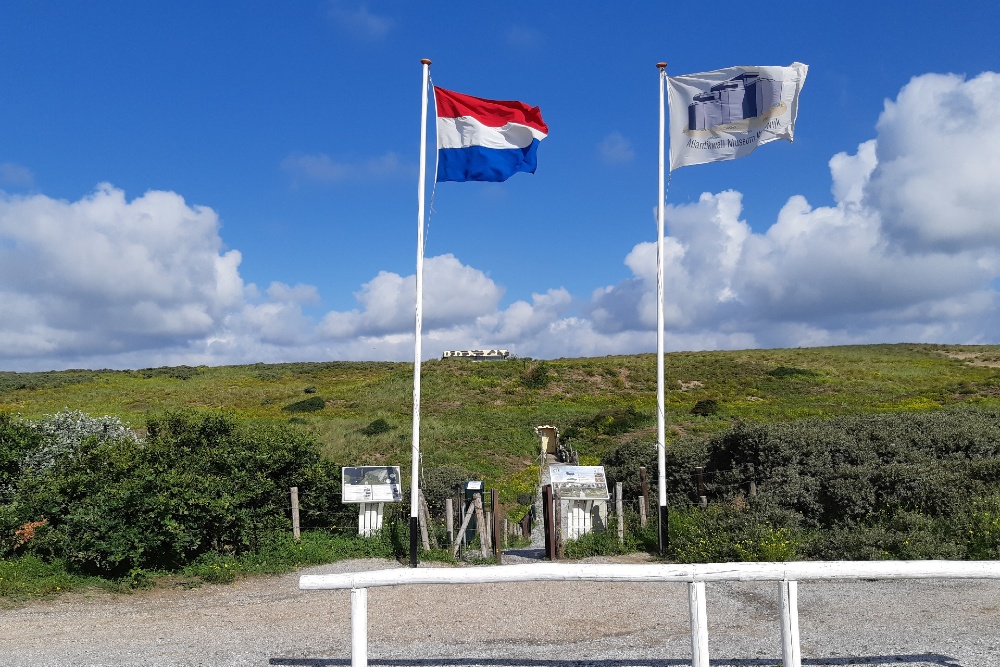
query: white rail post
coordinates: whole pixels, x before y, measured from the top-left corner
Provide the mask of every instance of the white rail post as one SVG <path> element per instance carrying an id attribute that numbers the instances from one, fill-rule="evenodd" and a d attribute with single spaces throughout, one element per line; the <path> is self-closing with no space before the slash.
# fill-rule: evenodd
<path id="1" fill-rule="evenodd" d="M 797 609 L 797 581 L 791 580 L 781 580 L 781 626 L 782 648 L 782 663 L 784 667 L 801 667 L 801 658 L 799 640 L 799 633 Z"/>
<path id="2" fill-rule="evenodd" d="M 688 583 L 692 652 L 692 667 L 709 667 L 707 608 L 706 602 L 704 581 L 696 581 Z"/>
<path id="3" fill-rule="evenodd" d="M 352 667 L 367 667 L 368 663 L 367 646 L 368 617 L 367 606 L 367 588 L 351 588 L 351 609 Z"/>

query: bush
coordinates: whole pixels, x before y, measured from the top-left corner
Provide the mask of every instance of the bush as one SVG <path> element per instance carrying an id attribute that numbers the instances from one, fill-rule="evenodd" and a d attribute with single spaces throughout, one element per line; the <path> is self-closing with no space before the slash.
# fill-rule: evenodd
<path id="1" fill-rule="evenodd" d="M 450 498 L 463 497 L 465 482 L 476 479 L 476 475 L 463 466 L 452 464 L 446 464 L 441 466 L 425 467 L 422 472 L 421 487 L 431 515 L 441 517 L 445 516 L 445 499 Z M 459 514 L 465 508 L 459 507 L 454 507 L 455 514 Z"/>
<path id="2" fill-rule="evenodd" d="M 799 535 L 796 530 L 772 521 L 766 516 L 741 503 L 718 503 L 705 508 L 691 507 L 670 511 L 669 518 L 670 552 L 675 561 L 683 563 L 724 562 L 738 561 L 749 562 L 782 562 L 795 559 L 801 551 Z"/>
<path id="3" fill-rule="evenodd" d="M 43 467 L 22 473 L 11 501 L 0 515 L 8 525 L 44 521 L 26 543 L 5 545 L 6 553 L 32 553 L 48 559 L 63 559 L 72 570 L 119 578 L 135 570 L 172 570 L 189 563 L 208 552 L 240 554 L 256 550 L 275 533 L 288 530 L 288 490 L 291 485 L 310 490 L 304 512 L 308 522 L 315 507 L 339 501 L 339 478 L 334 467 L 320 461 L 316 444 L 306 432 L 287 426 L 242 426 L 224 415 L 197 416 L 189 413 L 174 413 L 148 419 L 146 441 L 123 436 L 111 438 L 84 437 L 72 454 L 59 456 Z"/>
<path id="4" fill-rule="evenodd" d="M 951 516 L 962 508 L 966 498 L 983 495 L 994 482 L 1000 462 L 1000 413 L 963 409 L 928 413 L 893 414 L 843 418 L 828 421 L 812 420 L 770 425 L 740 425 L 709 442 L 709 470 L 715 471 L 720 488 L 740 489 L 746 480 L 746 463 L 755 465 L 758 491 L 780 507 L 798 513 L 807 527 L 848 527 L 862 523 L 882 513 L 921 512 L 933 517 Z"/>
<path id="5" fill-rule="evenodd" d="M 282 410 L 288 412 L 313 412 L 321 410 L 325 407 L 325 400 L 319 396 L 312 396 L 312 397 L 298 401 L 283 407 Z"/>
<path id="6" fill-rule="evenodd" d="M 709 443 L 708 468 L 715 477 L 710 499 L 717 502 L 737 498 L 745 487 L 748 463 L 754 464 L 758 494 L 751 511 L 767 516 L 786 515 L 783 526 L 809 532 L 802 549 L 809 558 L 839 559 L 900 558 L 981 558 L 1000 553 L 1000 501 L 993 500 L 1000 494 L 1000 411 L 959 408 L 931 413 L 889 414 L 764 425 L 739 425 Z"/>
<path id="7" fill-rule="evenodd" d="M 38 449 L 42 444 L 42 435 L 38 430 L 6 413 L 0 413 L 0 507 L 11 501 L 16 483 L 22 473 L 23 461 L 27 454 Z M 8 533 L 8 527 L 4 526 L 0 518 L 0 535 Z M 2 537 L 0 537 L 0 549 L 2 549 Z"/>
<path id="8" fill-rule="evenodd" d="M 550 382 L 549 370 L 546 363 L 542 362 L 532 366 L 521 375 L 521 383 L 525 388 L 532 389 L 544 389 Z"/>
<path id="9" fill-rule="evenodd" d="M 777 378 L 784 378 L 798 376 L 815 377 L 820 375 L 814 371 L 799 368 L 782 366 L 778 366 L 767 373 L 769 376 Z"/>
<path id="10" fill-rule="evenodd" d="M 715 399 L 702 399 L 704 400 L 699 400 L 691 410 L 691 414 L 699 416 L 709 416 L 719 412 L 719 402 Z"/>
<path id="11" fill-rule="evenodd" d="M 392 427 L 385 419 L 379 418 L 374 420 L 361 430 L 361 433 L 370 437 L 391 431 Z"/>
<path id="12" fill-rule="evenodd" d="M 617 482 L 623 483 L 623 498 L 636 500 L 641 494 L 640 467 L 646 467 L 649 492 L 653 505 L 658 494 L 658 460 L 655 442 L 635 440 L 628 440 L 606 454 L 601 460 L 606 472 L 610 488 L 614 488 Z M 686 505 L 690 502 L 699 500 L 692 482 L 692 475 L 696 466 L 705 466 L 707 444 L 704 439 L 691 437 L 679 439 L 667 444 L 665 455 L 665 478 L 669 505 Z"/>

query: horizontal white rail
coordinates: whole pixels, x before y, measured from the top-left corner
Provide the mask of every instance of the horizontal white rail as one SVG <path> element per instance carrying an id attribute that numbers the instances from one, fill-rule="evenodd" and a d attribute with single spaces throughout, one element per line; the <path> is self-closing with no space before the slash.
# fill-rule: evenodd
<path id="1" fill-rule="evenodd" d="M 805 561 L 781 563 L 666 564 L 560 564 L 554 563 L 464 568 L 423 568 L 382 570 L 351 573 L 300 576 L 299 588 L 305 590 L 352 589 L 352 666 L 359 667 L 367 666 L 367 589 L 373 587 L 437 584 L 472 584 L 543 581 L 646 582 L 687 582 L 689 590 L 693 667 L 709 667 L 707 617 L 705 606 L 705 583 L 721 581 L 777 581 L 781 583 L 781 627 L 783 664 L 787 667 L 801 667 L 797 606 L 797 580 L 888 579 L 1000 579 L 1000 561 Z"/>
<path id="2" fill-rule="evenodd" d="M 779 563 L 663 564 L 561 564 L 551 563 L 465 568 L 405 568 L 351 573 L 301 576 L 299 588 L 305 590 L 347 589 L 419 584 L 469 584 L 540 581 L 621 581 L 644 582 L 779 581 L 797 580 L 962 578 L 973 579 L 1000 579 L 1000 561 L 804 561 Z"/>

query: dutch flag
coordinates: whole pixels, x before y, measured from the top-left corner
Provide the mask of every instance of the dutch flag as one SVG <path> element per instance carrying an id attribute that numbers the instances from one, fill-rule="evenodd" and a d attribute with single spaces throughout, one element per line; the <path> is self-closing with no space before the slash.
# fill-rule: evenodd
<path id="1" fill-rule="evenodd" d="M 483 181 L 500 182 L 521 171 L 534 173 L 536 166 L 536 152 L 539 141 L 547 136 L 548 130 L 538 107 L 531 107 L 521 102 L 489 100 L 450 91 L 434 86 L 437 115 L 437 134 L 438 158 L 437 181 Z"/>

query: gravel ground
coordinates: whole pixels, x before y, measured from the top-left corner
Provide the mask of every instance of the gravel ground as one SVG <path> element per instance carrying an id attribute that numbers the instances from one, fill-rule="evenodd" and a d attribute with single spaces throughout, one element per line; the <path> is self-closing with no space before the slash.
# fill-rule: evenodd
<path id="1" fill-rule="evenodd" d="M 392 561 L 356 560 L 317 567 L 281 577 L 261 578 L 190 590 L 154 590 L 119 596 L 98 593 L 72 594 L 0 613 L 0 666 L 234 665 L 320 667 L 350 664 L 350 603 L 348 591 L 298 591 L 298 574 L 342 572 L 401 567 Z M 371 665 L 411 666 L 560 667 L 675 667 L 691 663 L 686 585 L 682 584 L 635 584 L 579 582 L 375 588 L 369 591 L 369 656 Z M 1000 581 L 922 581 L 800 583 L 798 588 L 801 647 L 804 666 L 1000 667 Z M 708 583 L 709 649 L 713 667 L 774 667 L 780 660 L 778 584 L 767 583 Z"/>

